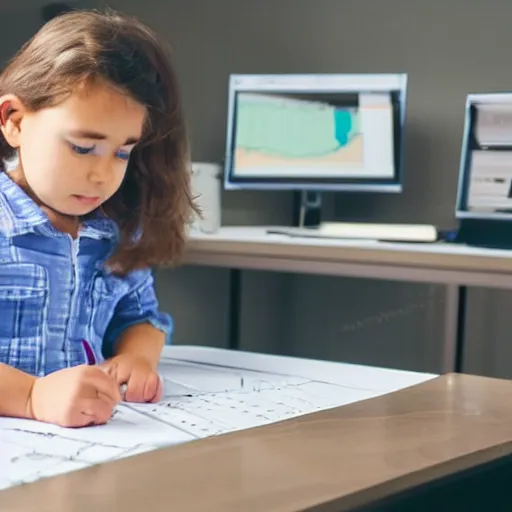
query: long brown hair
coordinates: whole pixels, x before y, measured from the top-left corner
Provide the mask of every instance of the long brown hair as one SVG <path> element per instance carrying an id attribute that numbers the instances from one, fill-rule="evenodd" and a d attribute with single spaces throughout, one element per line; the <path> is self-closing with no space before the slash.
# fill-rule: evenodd
<path id="1" fill-rule="evenodd" d="M 31 112 L 56 105 L 65 99 L 80 85 L 100 81 L 114 87 L 146 107 L 146 124 L 142 139 L 132 152 L 124 181 L 115 195 L 104 204 L 104 211 L 118 224 L 121 234 L 119 246 L 109 262 L 118 272 L 123 274 L 135 269 L 155 265 L 177 263 L 183 251 L 188 223 L 197 209 L 191 196 L 188 145 L 186 130 L 179 94 L 178 81 L 167 50 L 150 29 L 136 20 L 111 11 L 104 13 L 80 11 L 62 15 L 48 22 L 14 57 L 0 76 L 0 96 L 9 93 L 15 94 Z M 0 159 L 12 157 L 13 150 L 0 135 Z"/>

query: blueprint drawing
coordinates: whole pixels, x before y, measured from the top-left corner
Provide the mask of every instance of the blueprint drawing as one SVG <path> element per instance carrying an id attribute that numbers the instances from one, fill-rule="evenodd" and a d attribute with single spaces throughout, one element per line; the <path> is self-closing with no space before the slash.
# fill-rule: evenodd
<path id="1" fill-rule="evenodd" d="M 164 383 L 164 398 L 157 404 L 119 404 L 109 424 L 78 429 L 68 429 L 33 421 L 0 417 L 0 490 L 14 486 L 130 456 L 167 446 L 263 425 L 329 408 L 351 403 L 388 393 L 390 389 L 367 386 L 354 386 L 347 372 L 347 382 L 334 378 L 325 381 L 325 375 L 292 375 L 284 368 L 282 373 L 167 358 L 162 361 L 159 371 Z M 413 375 L 397 385 L 404 387 L 428 378 Z"/>

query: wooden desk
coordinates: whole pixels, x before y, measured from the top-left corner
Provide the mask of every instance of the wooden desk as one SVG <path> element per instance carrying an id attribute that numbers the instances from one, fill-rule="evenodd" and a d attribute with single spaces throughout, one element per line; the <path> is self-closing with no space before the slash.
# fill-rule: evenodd
<path id="1" fill-rule="evenodd" d="M 240 269 L 249 269 L 369 278 L 447 285 L 443 361 L 442 372 L 461 371 L 461 352 L 464 340 L 464 323 L 467 286 L 478 286 L 503 289 L 512 289 L 512 260 L 510 251 L 483 249 L 452 244 L 420 244 L 390 243 L 289 237 L 284 235 L 267 235 L 268 227 L 225 227 L 211 235 L 196 233 L 190 237 L 187 248 L 186 263 L 191 264 L 232 268 L 232 280 L 230 348 L 238 348 L 240 286 Z"/>
<path id="2" fill-rule="evenodd" d="M 266 426 L 193 442 L 10 489 L 0 493 L 0 511 L 5 512 L 139 512 L 147 509 L 153 512 L 164 511 L 280 512 L 302 510 L 352 510 L 376 505 L 382 498 L 396 496 L 401 492 L 509 456 L 512 450 L 512 382 L 458 374 L 445 376 L 378 398 Z"/>

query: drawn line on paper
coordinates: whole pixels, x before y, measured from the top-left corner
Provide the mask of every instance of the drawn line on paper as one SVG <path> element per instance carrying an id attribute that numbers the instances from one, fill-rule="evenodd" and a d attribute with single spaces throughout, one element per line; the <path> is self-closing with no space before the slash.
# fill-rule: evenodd
<path id="1" fill-rule="evenodd" d="M 178 359 L 177 363 L 185 363 L 193 368 L 201 367 L 206 370 L 213 368 L 223 370 L 226 375 L 230 372 L 233 372 L 243 380 L 240 374 L 240 369 L 234 366 L 224 365 L 216 363 L 207 363 L 197 362 L 187 359 Z M 323 384 L 358 391 L 378 392 L 382 391 L 381 389 L 358 386 L 353 386 L 345 384 L 334 383 L 330 381 L 315 378 L 314 380 L 310 380 L 310 382 L 317 382 Z M 274 376 L 278 376 L 284 378 L 297 378 L 297 376 L 289 373 L 282 373 L 273 371 L 269 373 Z M 256 370 L 248 370 L 244 369 L 242 373 L 256 376 L 266 372 Z M 194 389 L 174 379 L 164 379 L 166 380 L 188 388 L 192 391 Z M 169 364 L 170 360 L 163 360 L 163 363 Z M 227 392 L 231 391 L 229 388 Z"/>

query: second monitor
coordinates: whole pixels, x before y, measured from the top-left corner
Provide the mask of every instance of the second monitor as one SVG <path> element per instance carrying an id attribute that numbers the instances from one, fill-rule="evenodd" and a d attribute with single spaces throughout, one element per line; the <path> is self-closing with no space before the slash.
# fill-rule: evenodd
<path id="1" fill-rule="evenodd" d="M 230 79 L 226 153 L 225 189 L 264 189 L 301 191 L 302 201 L 299 225 L 304 225 L 308 208 L 319 209 L 321 191 L 335 191 L 402 192 L 403 135 L 405 118 L 407 75 L 403 74 L 313 74 L 309 75 L 232 75 Z"/>

